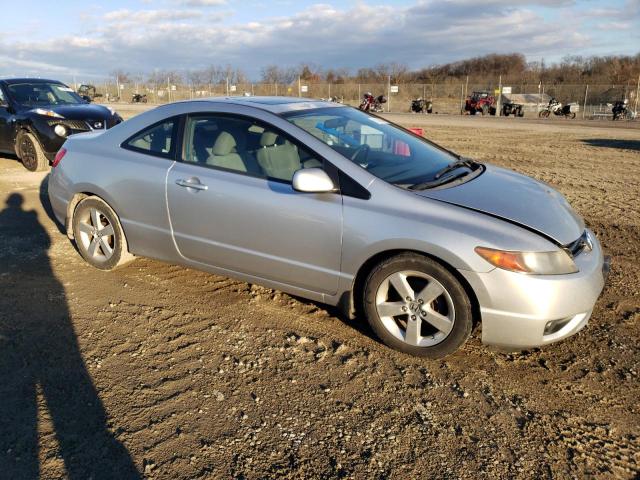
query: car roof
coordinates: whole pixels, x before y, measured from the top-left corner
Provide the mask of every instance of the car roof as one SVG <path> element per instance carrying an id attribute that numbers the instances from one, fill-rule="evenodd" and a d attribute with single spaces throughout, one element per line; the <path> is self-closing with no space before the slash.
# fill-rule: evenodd
<path id="1" fill-rule="evenodd" d="M 273 113 L 284 113 L 290 111 L 313 109 L 331 107 L 345 107 L 341 104 L 322 100 L 296 97 L 274 96 L 230 96 L 228 97 L 210 97 L 199 99 L 181 101 L 175 103 L 194 103 L 198 102 L 217 103 L 224 103 L 249 106 L 269 111 Z"/>
<path id="2" fill-rule="evenodd" d="M 56 80 L 47 79 L 39 78 L 31 78 L 25 77 L 23 78 L 0 78 L 0 82 L 2 82 L 8 85 L 24 83 L 54 83 L 63 84 L 63 82 Z"/>

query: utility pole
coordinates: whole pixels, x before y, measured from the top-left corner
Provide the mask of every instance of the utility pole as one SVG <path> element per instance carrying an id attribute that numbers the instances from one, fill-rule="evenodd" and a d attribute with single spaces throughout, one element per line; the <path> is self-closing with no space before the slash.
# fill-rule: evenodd
<path id="1" fill-rule="evenodd" d="M 636 96 L 634 106 L 634 112 L 637 117 L 638 103 L 638 98 L 640 95 L 640 76 L 639 74 L 638 79 L 636 92 Z"/>
<path id="2" fill-rule="evenodd" d="M 227 75 L 226 80 L 226 96 L 229 96 L 229 78 Z"/>
<path id="3" fill-rule="evenodd" d="M 390 112 L 390 104 L 391 96 L 390 97 L 391 90 L 390 92 L 391 86 L 391 77 L 392 76 L 388 75 L 388 81 L 387 85 L 388 89 L 387 102 L 387 112 Z"/>
<path id="4" fill-rule="evenodd" d="M 589 87 L 587 83 L 585 90 L 585 93 L 584 100 L 582 118 L 585 119 L 587 101 L 588 89 Z"/>
<path id="5" fill-rule="evenodd" d="M 501 78 L 501 74 L 499 77 L 499 86 L 498 91 L 499 89 L 498 96 L 497 104 L 496 108 L 497 108 L 496 114 L 500 117 L 501 107 L 502 86 Z"/>
<path id="6" fill-rule="evenodd" d="M 301 97 L 301 82 L 300 75 L 298 75 L 298 96 Z"/>

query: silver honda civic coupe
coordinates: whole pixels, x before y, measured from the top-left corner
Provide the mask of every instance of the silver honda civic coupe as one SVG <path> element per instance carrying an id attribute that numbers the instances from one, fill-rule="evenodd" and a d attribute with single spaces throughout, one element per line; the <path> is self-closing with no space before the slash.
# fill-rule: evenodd
<path id="1" fill-rule="evenodd" d="M 548 185 L 511 171 L 458 156 L 378 116 L 335 103 L 284 97 L 241 97 L 180 102 L 157 107 L 104 132 L 93 132 L 71 136 L 57 155 L 49 182 L 49 195 L 53 210 L 84 259 L 95 267 L 109 271 L 141 255 L 255 283 L 344 309 L 349 316 L 365 317 L 382 342 L 406 353 L 435 358 L 454 352 L 467 340 L 475 323 L 481 324 L 483 343 L 511 349 L 530 348 L 561 340 L 584 328 L 605 282 L 609 264 L 596 238 L 562 196 Z"/>

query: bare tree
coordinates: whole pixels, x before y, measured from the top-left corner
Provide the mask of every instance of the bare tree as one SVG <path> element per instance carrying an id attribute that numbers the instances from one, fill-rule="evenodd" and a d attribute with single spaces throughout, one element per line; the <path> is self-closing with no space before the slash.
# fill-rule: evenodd
<path id="1" fill-rule="evenodd" d="M 262 80 L 266 83 L 277 83 L 288 84 L 292 82 L 297 78 L 297 71 L 292 68 L 283 68 L 276 65 L 269 65 L 262 68 L 261 73 Z"/>

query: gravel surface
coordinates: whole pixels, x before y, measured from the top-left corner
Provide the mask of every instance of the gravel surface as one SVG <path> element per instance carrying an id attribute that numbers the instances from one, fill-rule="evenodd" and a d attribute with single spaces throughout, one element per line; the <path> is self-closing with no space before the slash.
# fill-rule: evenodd
<path id="1" fill-rule="evenodd" d="M 45 175 L 26 172 L 14 157 L 0 159 L 0 478 L 247 478 L 638 478 L 640 474 L 639 349 L 640 305 L 640 130 L 627 124 L 520 121 L 516 120 L 396 115 L 391 119 L 409 126 L 424 126 L 428 137 L 460 153 L 525 173 L 557 187 L 584 217 L 614 261 L 611 274 L 588 327 L 572 339 L 544 348 L 512 354 L 484 348 L 478 330 L 460 351 L 440 362 L 415 358 L 390 350 L 375 340 L 364 322 L 343 320 L 334 310 L 254 285 L 141 258 L 117 272 L 105 273 L 86 265 L 49 216 Z"/>

